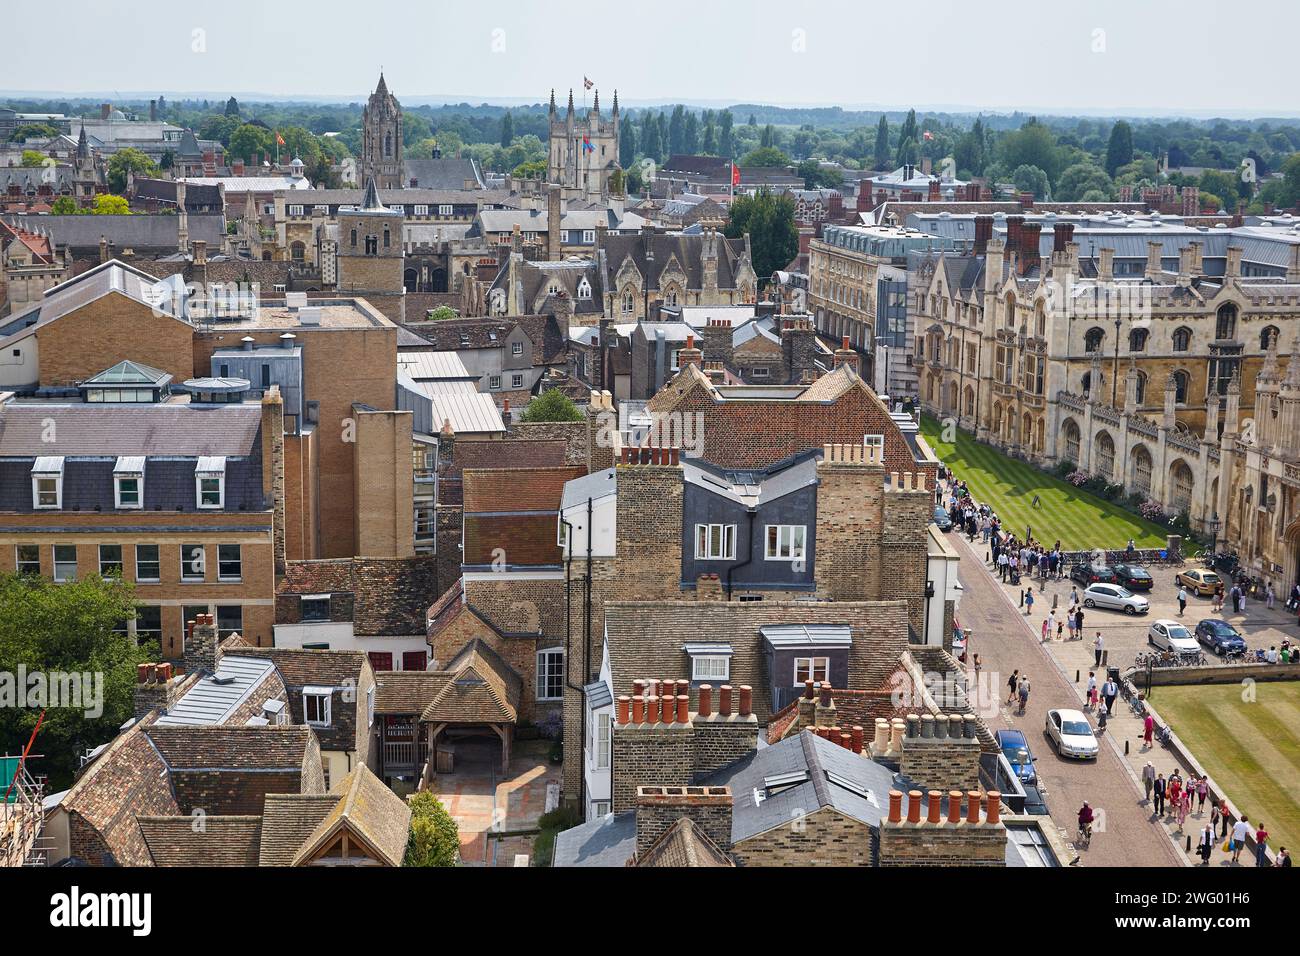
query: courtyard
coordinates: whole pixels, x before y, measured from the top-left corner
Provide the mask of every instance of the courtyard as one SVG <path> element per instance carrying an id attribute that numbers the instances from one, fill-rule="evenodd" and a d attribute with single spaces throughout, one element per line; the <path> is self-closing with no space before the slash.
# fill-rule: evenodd
<path id="1" fill-rule="evenodd" d="M 922 418 L 921 431 L 926 441 L 957 478 L 967 482 L 975 499 L 992 507 L 1006 528 L 1023 537 L 1026 527 L 1032 527 L 1034 537 L 1049 544 L 1059 540 L 1065 550 L 1120 549 L 1132 538 L 1138 548 L 1158 548 L 1166 545 L 1166 530 L 1119 506 L 1092 495 L 1044 471 L 976 441 L 972 435 L 957 429 L 954 442 L 942 441 L 942 422 L 927 416 Z M 1040 506 L 1032 505 L 1037 494 Z"/>
<path id="2" fill-rule="evenodd" d="M 1283 845 L 1294 851 L 1300 843 L 1300 682 L 1260 682 L 1244 686 L 1240 684 L 1188 686 L 1160 686 L 1152 689 L 1151 702 L 1214 780 L 1223 787 L 1229 798 L 1255 824 L 1264 821 L 1274 850 Z"/>

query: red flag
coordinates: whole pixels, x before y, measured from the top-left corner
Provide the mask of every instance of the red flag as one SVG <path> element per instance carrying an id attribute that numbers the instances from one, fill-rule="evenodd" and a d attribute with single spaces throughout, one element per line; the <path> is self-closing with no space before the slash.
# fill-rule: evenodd
<path id="1" fill-rule="evenodd" d="M 276 141 L 278 145 L 282 146 L 286 145 L 286 142 L 277 130 L 276 133 Z"/>
<path id="2" fill-rule="evenodd" d="M 740 184 L 741 180 L 739 167 L 734 163 L 732 163 L 731 184 L 735 186 Z"/>

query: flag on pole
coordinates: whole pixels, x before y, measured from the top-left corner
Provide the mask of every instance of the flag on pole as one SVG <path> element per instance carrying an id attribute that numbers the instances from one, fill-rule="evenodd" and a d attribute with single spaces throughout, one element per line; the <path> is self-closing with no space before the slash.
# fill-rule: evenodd
<path id="1" fill-rule="evenodd" d="M 927 141 L 932 140 L 934 137 L 932 132 L 927 130 L 923 132 L 923 139 Z"/>
<path id="2" fill-rule="evenodd" d="M 277 146 L 282 146 L 286 145 L 286 141 L 277 130 L 275 134 L 276 138 Z"/>
<path id="3" fill-rule="evenodd" d="M 731 183 L 733 187 L 740 184 L 741 180 L 739 167 L 733 162 L 731 165 Z"/>
<path id="4" fill-rule="evenodd" d="M 595 147 L 590 141 L 589 137 L 584 135 L 582 139 L 582 148 L 584 152 L 594 152 Z"/>
<path id="5" fill-rule="evenodd" d="M 588 78 L 584 74 L 584 89 L 589 90 L 594 87 L 594 82 Z"/>

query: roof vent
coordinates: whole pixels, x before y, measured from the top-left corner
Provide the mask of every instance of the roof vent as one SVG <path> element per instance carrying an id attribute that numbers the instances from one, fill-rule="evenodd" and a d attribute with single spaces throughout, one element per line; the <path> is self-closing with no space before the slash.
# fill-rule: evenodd
<path id="1" fill-rule="evenodd" d="M 305 326 L 319 326 L 321 322 L 321 308 L 317 306 L 309 308 L 304 307 L 299 310 L 298 313 L 300 323 Z"/>
<path id="2" fill-rule="evenodd" d="M 292 311 L 301 309 L 306 307 L 307 301 L 307 296 L 305 292 L 293 292 L 285 294 L 285 301 L 286 307 Z"/>

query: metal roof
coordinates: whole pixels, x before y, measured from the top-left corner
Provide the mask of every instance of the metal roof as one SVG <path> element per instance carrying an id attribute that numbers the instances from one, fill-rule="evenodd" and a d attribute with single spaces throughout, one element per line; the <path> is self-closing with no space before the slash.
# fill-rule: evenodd
<path id="1" fill-rule="evenodd" d="M 474 380 L 478 377 L 469 372 L 457 352 L 432 349 L 413 349 L 398 352 L 398 361 L 400 369 L 416 381 L 456 379 Z"/>
<path id="2" fill-rule="evenodd" d="M 817 483 L 816 458 L 810 457 L 770 475 L 754 472 L 730 472 L 721 474 L 715 471 L 703 468 L 687 460 L 682 462 L 684 481 L 747 507 L 757 507 Z"/>
<path id="3" fill-rule="evenodd" d="M 693 656 L 699 655 L 716 656 L 733 656 L 733 649 L 730 643 L 703 642 L 688 642 L 683 645 L 683 652 Z"/>
<path id="4" fill-rule="evenodd" d="M 273 662 L 268 658 L 248 658 L 225 654 L 218 664 L 215 675 L 204 676 L 174 705 L 155 722 L 158 726 L 189 726 L 216 725 L 224 723 L 233 711 L 248 698 L 274 668 Z"/>
<path id="5" fill-rule="evenodd" d="M 114 468 L 114 474 L 140 475 L 144 472 L 146 460 L 145 456 L 121 456 L 118 459 Z"/>
<path id="6" fill-rule="evenodd" d="M 760 633 L 773 648 L 827 647 L 846 647 L 852 644 L 850 625 L 818 625 L 786 624 L 784 625 L 767 625 L 760 628 Z"/>
<path id="7" fill-rule="evenodd" d="M 424 388 L 425 383 L 413 382 L 417 389 L 429 398 L 432 404 L 432 419 L 435 429 L 440 429 L 445 421 L 449 421 L 455 433 L 501 433 L 505 431 L 505 424 L 491 396 L 484 393 L 458 393 Z"/>
<path id="8" fill-rule="evenodd" d="M 582 687 L 586 697 L 588 710 L 594 710 L 611 705 L 613 700 L 612 694 L 607 684 L 603 681 L 598 681 Z"/>
<path id="9" fill-rule="evenodd" d="M 573 479 L 565 483 L 560 509 L 563 511 L 579 505 L 585 505 L 588 499 L 595 501 L 617 493 L 617 480 L 616 469 L 611 467 L 579 478 Z"/>

